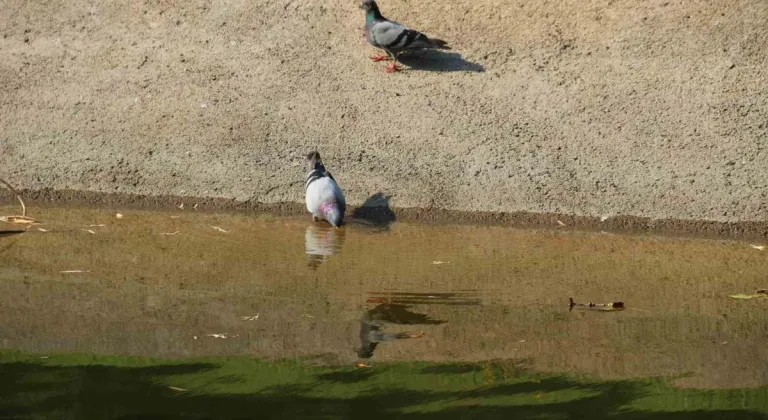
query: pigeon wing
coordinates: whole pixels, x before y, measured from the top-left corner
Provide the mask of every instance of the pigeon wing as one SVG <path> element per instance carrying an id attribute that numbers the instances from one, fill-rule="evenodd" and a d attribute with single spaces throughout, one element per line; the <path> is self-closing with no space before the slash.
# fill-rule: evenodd
<path id="1" fill-rule="evenodd" d="M 430 45 L 427 37 L 418 31 L 410 29 L 398 23 L 390 21 L 385 21 L 377 24 L 372 28 L 371 33 L 372 39 L 377 46 L 385 49 L 398 50 L 408 48 L 428 47 Z"/>

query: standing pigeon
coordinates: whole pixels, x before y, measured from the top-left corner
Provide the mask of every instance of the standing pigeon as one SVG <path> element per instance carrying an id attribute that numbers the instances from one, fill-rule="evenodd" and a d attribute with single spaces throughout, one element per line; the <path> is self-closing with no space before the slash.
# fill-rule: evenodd
<path id="1" fill-rule="evenodd" d="M 313 215 L 313 221 L 324 219 L 337 228 L 342 224 L 346 207 L 345 198 L 340 188 L 333 177 L 326 169 L 318 152 L 316 151 L 310 153 L 307 157 L 308 172 L 305 184 L 307 209 Z"/>
<path id="2" fill-rule="evenodd" d="M 451 49 L 444 40 L 436 39 L 431 39 L 421 32 L 408 28 L 403 25 L 385 18 L 381 14 L 375 0 L 362 0 L 360 8 L 366 11 L 365 39 L 372 45 L 385 51 L 388 55 L 377 55 L 371 59 L 376 62 L 390 59 L 394 62 L 386 68 L 386 72 L 394 72 L 398 70 L 397 61 L 397 55 L 406 50 L 421 49 Z"/>

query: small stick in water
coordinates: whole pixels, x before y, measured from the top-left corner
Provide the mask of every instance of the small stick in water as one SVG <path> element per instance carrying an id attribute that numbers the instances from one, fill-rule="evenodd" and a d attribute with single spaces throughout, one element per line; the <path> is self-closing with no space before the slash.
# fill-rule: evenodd
<path id="1" fill-rule="evenodd" d="M 623 302 L 615 302 L 603 304 L 599 304 L 590 302 L 585 304 L 583 303 L 578 303 L 574 302 L 573 298 L 569 298 L 569 310 L 573 310 L 574 306 L 578 309 L 594 310 L 603 311 L 617 311 L 626 309 Z"/>
<path id="2" fill-rule="evenodd" d="M 21 205 L 22 211 L 22 217 L 26 217 L 26 207 L 24 202 L 22 198 L 21 197 L 11 185 L 6 181 L 4 179 L 0 178 L 0 183 L 4 184 L 15 196 Z"/>
<path id="3" fill-rule="evenodd" d="M 0 216 L 0 221 L 8 223 L 17 224 L 29 225 L 39 223 L 33 219 L 26 216 L 26 207 L 24 202 L 20 195 L 16 191 L 8 182 L 1 178 L 0 177 L 0 182 L 8 188 L 12 193 L 16 197 L 20 204 L 22 209 L 22 214 L 18 215 Z"/>

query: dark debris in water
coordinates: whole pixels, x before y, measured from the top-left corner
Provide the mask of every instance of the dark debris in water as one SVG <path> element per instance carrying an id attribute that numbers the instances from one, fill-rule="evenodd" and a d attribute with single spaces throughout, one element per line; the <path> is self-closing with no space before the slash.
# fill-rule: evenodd
<path id="1" fill-rule="evenodd" d="M 625 306 L 623 302 L 619 301 L 618 302 L 604 303 L 603 304 L 590 302 L 588 303 L 578 303 L 573 300 L 573 298 L 569 298 L 569 310 L 578 309 L 592 310 L 601 311 L 617 311 L 624 310 Z"/>

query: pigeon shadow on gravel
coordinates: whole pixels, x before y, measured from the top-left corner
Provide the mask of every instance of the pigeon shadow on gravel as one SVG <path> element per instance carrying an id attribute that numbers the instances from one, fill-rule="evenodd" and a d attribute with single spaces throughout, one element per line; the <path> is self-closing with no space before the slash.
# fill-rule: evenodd
<path id="1" fill-rule="evenodd" d="M 377 192 L 368 198 L 361 206 L 354 210 L 351 216 L 356 221 L 366 225 L 370 225 L 382 231 L 387 230 L 392 223 L 396 220 L 396 216 L 394 212 L 390 207 L 390 202 L 391 196 L 381 192 Z"/>
<path id="2" fill-rule="evenodd" d="M 414 70 L 424 71 L 445 72 L 485 72 L 485 68 L 481 64 L 472 62 L 465 59 L 459 53 L 436 50 L 432 50 L 419 53 L 403 54 L 398 57 L 398 61 Z"/>

